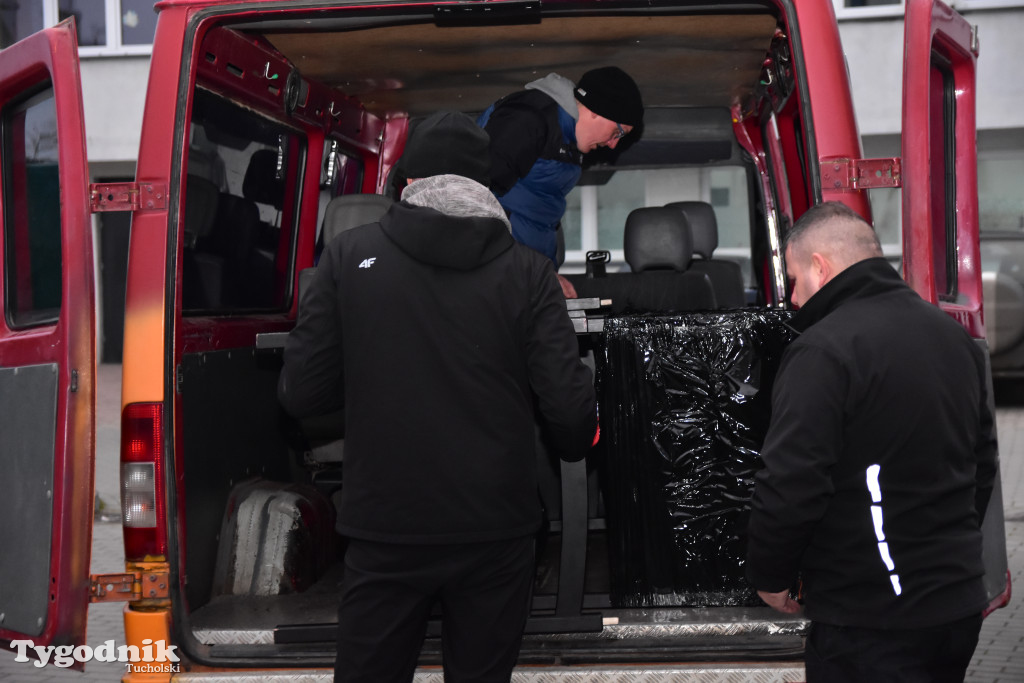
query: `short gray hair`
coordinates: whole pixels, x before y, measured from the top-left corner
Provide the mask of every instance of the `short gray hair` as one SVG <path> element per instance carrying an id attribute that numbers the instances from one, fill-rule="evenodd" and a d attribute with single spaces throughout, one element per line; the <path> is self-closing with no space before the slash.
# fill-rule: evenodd
<path id="1" fill-rule="evenodd" d="M 804 251 L 809 247 L 811 251 L 829 255 L 835 262 L 844 268 L 862 260 L 883 255 L 880 243 L 874 229 L 858 214 L 842 202 L 830 201 L 813 206 L 799 218 L 787 234 L 784 241 L 784 249 L 790 247 Z"/>

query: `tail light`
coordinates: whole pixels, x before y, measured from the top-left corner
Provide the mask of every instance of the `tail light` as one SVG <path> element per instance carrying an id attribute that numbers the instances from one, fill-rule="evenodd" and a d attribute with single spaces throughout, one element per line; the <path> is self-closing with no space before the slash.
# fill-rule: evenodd
<path id="1" fill-rule="evenodd" d="M 121 437 L 121 488 L 122 522 L 126 560 L 141 561 L 166 556 L 167 548 L 164 470 L 163 411 L 161 403 L 135 403 L 127 405 L 122 414 Z"/>

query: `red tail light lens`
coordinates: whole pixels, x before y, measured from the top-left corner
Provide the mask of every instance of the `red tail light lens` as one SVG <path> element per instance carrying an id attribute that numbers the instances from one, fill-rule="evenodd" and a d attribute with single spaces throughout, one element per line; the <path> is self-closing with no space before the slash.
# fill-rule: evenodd
<path id="1" fill-rule="evenodd" d="M 167 549 L 164 473 L 163 410 L 161 403 L 136 403 L 127 405 L 122 414 L 121 437 L 121 492 L 122 520 L 126 560 L 140 561 L 166 555 Z"/>

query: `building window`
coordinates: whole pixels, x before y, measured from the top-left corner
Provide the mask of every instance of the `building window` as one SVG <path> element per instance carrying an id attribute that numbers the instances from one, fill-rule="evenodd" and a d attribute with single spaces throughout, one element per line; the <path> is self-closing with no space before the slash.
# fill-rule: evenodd
<path id="1" fill-rule="evenodd" d="M 157 14 L 153 8 L 153 2 L 149 0 L 120 0 L 121 45 L 151 45 L 154 39 Z"/>
<path id="2" fill-rule="evenodd" d="M 0 0 L 0 49 L 5 48 L 26 37 L 42 29 L 45 25 L 42 4 L 36 1 L 28 0 Z"/>
<path id="3" fill-rule="evenodd" d="M 52 26 L 72 16 L 75 20 L 81 57 L 95 56 L 145 55 L 150 53 L 155 31 L 157 15 L 154 9 L 154 0 L 0 0 L 0 50 L 46 27 Z"/>
<path id="4" fill-rule="evenodd" d="M 868 18 L 892 16 L 902 16 L 904 12 L 904 0 L 832 0 L 838 19 Z"/>

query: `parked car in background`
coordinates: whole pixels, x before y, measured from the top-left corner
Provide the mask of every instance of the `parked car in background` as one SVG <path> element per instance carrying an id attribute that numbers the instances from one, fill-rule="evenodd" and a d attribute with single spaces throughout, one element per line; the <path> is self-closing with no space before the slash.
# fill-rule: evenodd
<path id="1" fill-rule="evenodd" d="M 984 298 L 984 323 L 990 348 L 992 371 L 995 380 L 1024 379 L 1024 229 L 1015 230 L 1002 228 L 997 230 L 982 230 L 980 237 L 980 249 Z"/>

